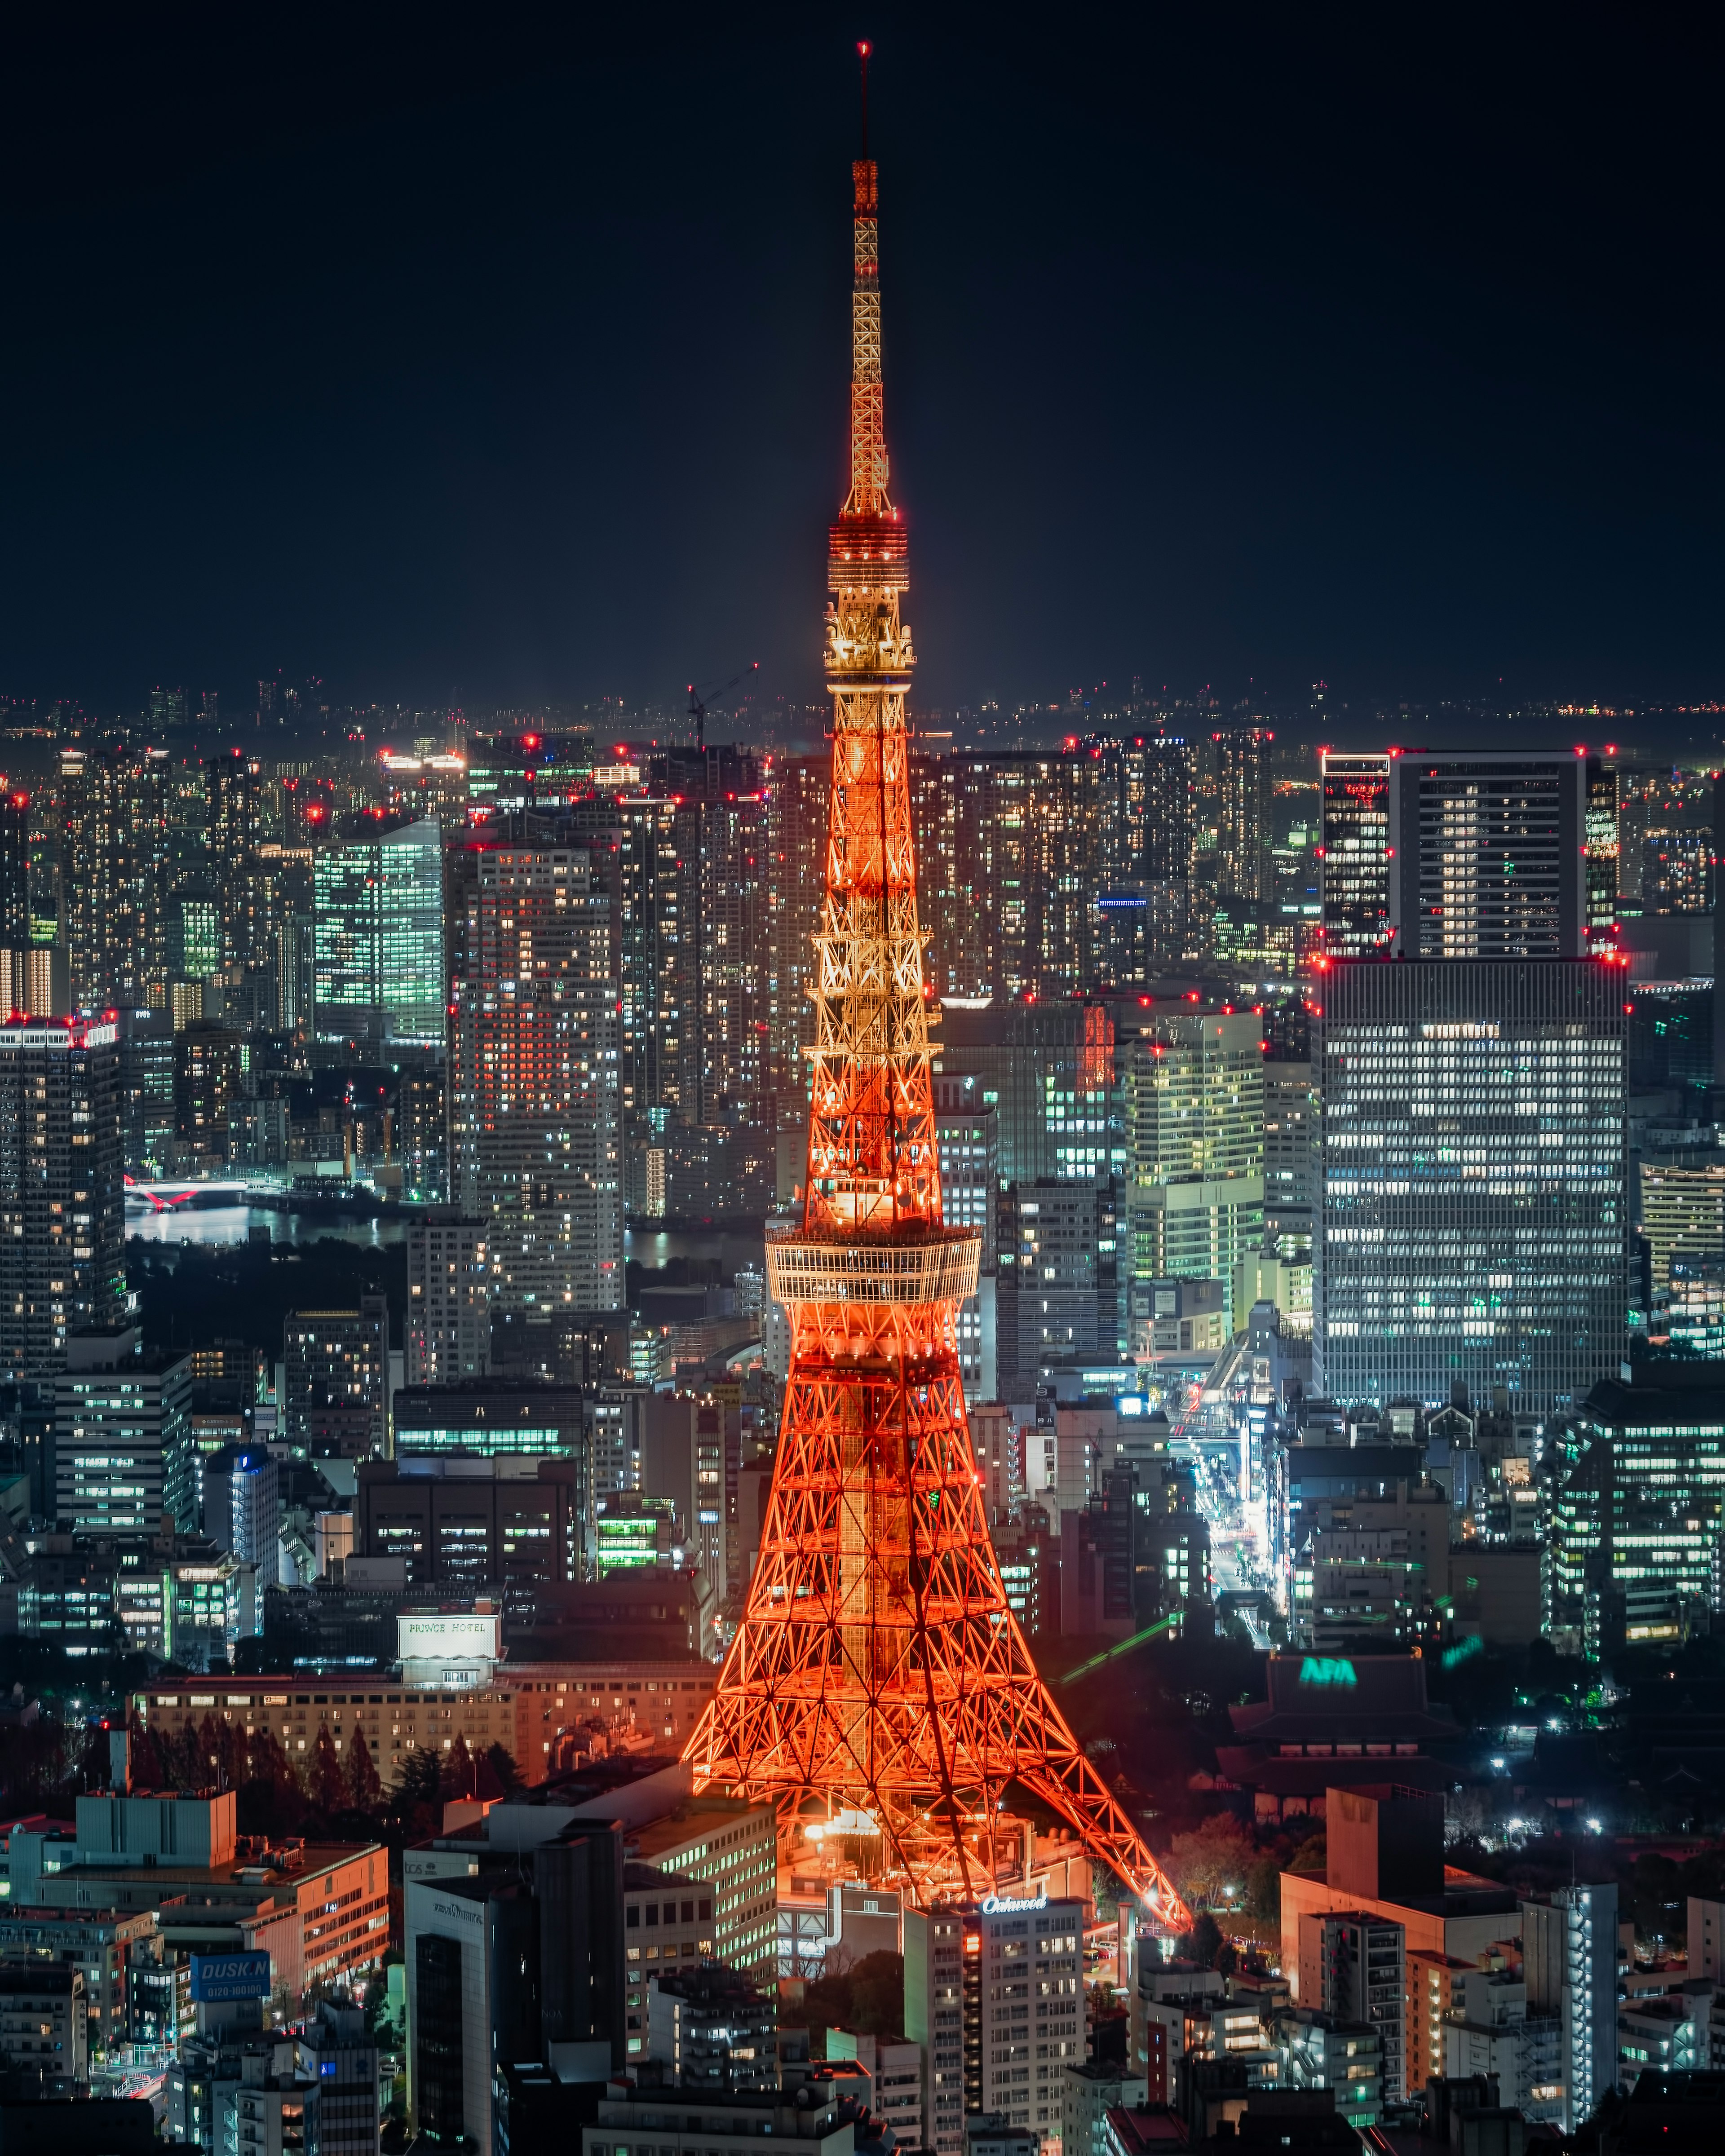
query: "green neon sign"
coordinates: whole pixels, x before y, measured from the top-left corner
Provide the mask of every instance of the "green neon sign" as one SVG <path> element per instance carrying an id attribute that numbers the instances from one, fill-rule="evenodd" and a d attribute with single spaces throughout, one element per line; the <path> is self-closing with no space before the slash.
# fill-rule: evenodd
<path id="1" fill-rule="evenodd" d="M 1320 1686 L 1353 1686 L 1358 1681 L 1351 1660 L 1308 1656 L 1304 1660 L 1299 1679 L 1300 1684 Z"/>

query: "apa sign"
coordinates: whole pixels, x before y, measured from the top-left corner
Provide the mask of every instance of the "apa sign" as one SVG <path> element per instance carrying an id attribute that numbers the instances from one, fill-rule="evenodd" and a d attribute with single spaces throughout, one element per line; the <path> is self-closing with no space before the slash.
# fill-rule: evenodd
<path id="1" fill-rule="evenodd" d="M 194 2002 L 213 2003 L 267 1998 L 270 1987 L 270 1954 L 266 1951 L 258 1950 L 222 1954 L 191 1954 L 191 1998 Z"/>
<path id="2" fill-rule="evenodd" d="M 1357 1673 L 1351 1661 L 1346 1659 L 1307 1656 L 1304 1660 L 1298 1681 L 1301 1686 L 1353 1686 L 1358 1682 Z"/>

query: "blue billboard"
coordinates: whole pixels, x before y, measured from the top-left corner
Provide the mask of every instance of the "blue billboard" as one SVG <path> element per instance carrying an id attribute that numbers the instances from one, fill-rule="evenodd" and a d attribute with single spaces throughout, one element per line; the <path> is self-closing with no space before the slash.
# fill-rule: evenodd
<path id="1" fill-rule="evenodd" d="M 213 2003 L 267 1998 L 270 1987 L 270 1956 L 267 1951 L 247 1951 L 227 1953 L 194 1953 L 190 1958 L 192 1999 L 194 2002 Z"/>

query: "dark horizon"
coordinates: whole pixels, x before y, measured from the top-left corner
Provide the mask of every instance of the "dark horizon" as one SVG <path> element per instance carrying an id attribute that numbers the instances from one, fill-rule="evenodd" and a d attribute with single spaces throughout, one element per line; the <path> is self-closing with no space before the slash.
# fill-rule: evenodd
<path id="1" fill-rule="evenodd" d="M 321 675 L 337 704 L 680 706 L 682 685 L 762 660 L 764 698 L 818 701 L 822 531 L 843 491 L 849 161 L 857 149 L 854 38 L 874 38 L 870 146 L 880 162 L 887 427 L 896 495 L 910 518 L 920 707 L 1059 701 L 1104 681 L 1296 714 L 1322 678 L 1352 743 L 1378 707 L 1702 704 L 1725 692 L 1718 307 L 1709 277 L 1717 187 L 1704 151 L 1712 37 L 1584 10 L 1558 21 L 1292 23 L 1272 14 L 1143 28 L 1014 15 L 948 24 L 886 8 L 752 12 L 740 28 L 674 14 L 620 28 L 480 29 L 455 15 L 260 32 L 213 17 L 110 29 L 98 47 L 51 27 L 10 38 L 20 110 L 6 201 L 12 270 L 0 693 L 136 711 L 154 685 L 220 691 L 225 736 L 245 718 L 259 675 Z"/>

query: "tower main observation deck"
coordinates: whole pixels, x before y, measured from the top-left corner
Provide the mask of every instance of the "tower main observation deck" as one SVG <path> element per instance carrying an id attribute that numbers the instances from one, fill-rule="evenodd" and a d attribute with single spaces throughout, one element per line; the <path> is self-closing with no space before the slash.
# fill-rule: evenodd
<path id="1" fill-rule="evenodd" d="M 915 656 L 899 603 L 909 578 L 905 525 L 889 497 L 881 388 L 876 166 L 855 163 L 851 490 L 830 535 L 825 666 L 833 703 L 833 760 L 822 926 L 817 936 L 807 1178 L 801 1224 L 768 1243 L 768 1286 L 791 1317 L 791 1363 L 758 1561 L 712 1703 L 686 1748 L 697 1782 L 777 1802 L 785 1860 L 839 1842 L 849 1867 L 927 1906 L 994 1891 L 1004 1852 L 1023 1850 L 1022 1826 L 1007 1810 L 1026 1796 L 1076 1827 L 1088 1856 L 1120 1876 L 1161 1930 L 1189 1929 L 1190 1915 L 1088 1761 L 1037 1673 L 1000 1580 L 968 1429 L 956 1342 L 957 1311 L 977 1287 L 980 1239 L 942 1220 L 910 799 L 905 701 Z"/>

